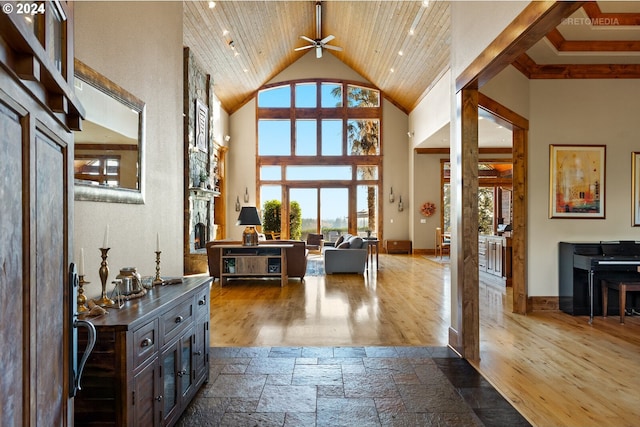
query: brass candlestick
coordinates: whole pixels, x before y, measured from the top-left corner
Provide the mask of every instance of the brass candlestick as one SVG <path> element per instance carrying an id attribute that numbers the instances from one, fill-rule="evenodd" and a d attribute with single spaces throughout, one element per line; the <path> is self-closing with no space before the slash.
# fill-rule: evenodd
<path id="1" fill-rule="evenodd" d="M 85 305 L 87 300 L 86 295 L 85 297 L 84 292 L 83 285 L 91 283 L 84 280 L 85 275 L 79 275 L 79 283 L 77 301 L 77 313 L 81 314 L 89 311 L 88 307 Z"/>
<path id="2" fill-rule="evenodd" d="M 161 284 L 163 281 L 160 275 L 160 257 L 161 251 L 155 251 L 156 257 L 156 275 L 153 281 L 153 285 Z"/>
<path id="3" fill-rule="evenodd" d="M 101 252 L 101 256 L 102 260 L 100 269 L 99 270 L 99 275 L 101 280 L 102 288 L 102 293 L 101 297 L 97 302 L 98 305 L 102 307 L 108 307 L 113 305 L 114 301 L 107 297 L 106 287 L 109 270 L 107 260 L 109 248 L 99 248 Z"/>

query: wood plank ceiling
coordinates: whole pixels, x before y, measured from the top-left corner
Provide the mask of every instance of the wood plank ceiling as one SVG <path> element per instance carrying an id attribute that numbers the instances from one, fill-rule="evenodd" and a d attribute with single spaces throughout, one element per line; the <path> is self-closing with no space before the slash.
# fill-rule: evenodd
<path id="1" fill-rule="evenodd" d="M 324 50 L 324 55 L 333 55 L 382 90 L 386 97 L 406 112 L 410 112 L 442 74 L 450 67 L 450 1 L 381 0 L 358 1 L 329 0 L 322 3 L 322 36 L 335 35 L 331 45 L 343 47 L 343 51 Z M 184 1 L 184 45 L 190 48 L 200 63 L 211 73 L 216 95 L 227 112 L 232 113 L 249 100 L 260 87 L 308 52 L 293 50 L 307 44 L 300 36 L 315 38 L 315 1 L 246 1 L 215 1 L 215 7 L 210 8 L 208 1 Z M 640 78 L 640 1 L 605 1 L 601 2 L 587 2 L 573 15 L 516 61 L 513 65 L 530 78 Z"/>
<path id="2" fill-rule="evenodd" d="M 322 36 L 335 35 L 335 39 L 329 44 L 344 48 L 341 52 L 324 50 L 324 55 L 332 54 L 382 90 L 387 98 L 407 112 L 414 108 L 423 93 L 449 66 L 450 5 L 448 1 L 430 1 L 427 7 L 420 1 L 384 0 L 380 1 L 325 1 L 322 5 Z M 293 50 L 307 44 L 300 36 L 315 38 L 315 1 L 217 1 L 213 9 L 207 1 L 184 1 L 184 43 L 212 75 L 216 95 L 227 112 L 233 112 L 249 99 L 258 88 L 308 52 Z"/>

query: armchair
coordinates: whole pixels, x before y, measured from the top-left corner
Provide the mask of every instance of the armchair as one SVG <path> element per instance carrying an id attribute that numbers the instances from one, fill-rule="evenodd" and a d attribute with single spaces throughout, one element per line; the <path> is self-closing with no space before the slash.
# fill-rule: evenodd
<path id="1" fill-rule="evenodd" d="M 311 252 L 320 254 L 324 245 L 324 235 L 322 234 L 308 233 L 306 243 L 306 248 Z"/>

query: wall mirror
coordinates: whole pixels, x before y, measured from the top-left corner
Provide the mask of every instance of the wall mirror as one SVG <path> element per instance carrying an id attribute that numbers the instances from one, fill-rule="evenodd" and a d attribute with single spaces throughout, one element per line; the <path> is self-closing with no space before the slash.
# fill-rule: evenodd
<path id="1" fill-rule="evenodd" d="M 82 131 L 74 132 L 75 146 L 74 167 L 75 189 L 75 200 L 84 200 L 108 202 L 144 204 L 144 151 L 145 103 L 118 85 L 80 61 L 75 59 L 75 92 L 86 111 L 86 116 L 83 122 Z"/>

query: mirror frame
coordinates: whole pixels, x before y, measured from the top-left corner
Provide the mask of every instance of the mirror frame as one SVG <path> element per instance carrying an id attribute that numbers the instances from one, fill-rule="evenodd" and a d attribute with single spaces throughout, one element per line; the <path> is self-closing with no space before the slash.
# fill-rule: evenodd
<path id="1" fill-rule="evenodd" d="M 139 190 L 87 185 L 74 183 L 74 199 L 81 201 L 93 201 L 118 203 L 145 204 L 145 140 L 146 104 L 142 101 L 118 85 L 80 61 L 76 58 L 74 62 L 74 77 L 122 103 L 138 113 L 139 117 L 138 126 L 138 138 Z"/>

